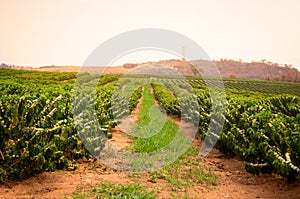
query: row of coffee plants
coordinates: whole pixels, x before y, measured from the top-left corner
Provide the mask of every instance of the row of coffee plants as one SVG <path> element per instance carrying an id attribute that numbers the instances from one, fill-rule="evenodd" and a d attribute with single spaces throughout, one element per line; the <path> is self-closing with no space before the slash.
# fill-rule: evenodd
<path id="1" fill-rule="evenodd" d="M 280 96 L 282 97 L 273 97 L 269 99 L 259 100 L 247 100 L 236 97 L 236 98 L 229 99 L 226 111 L 226 121 L 223 129 L 223 133 L 220 137 L 218 144 L 218 148 L 223 152 L 239 156 L 245 163 L 246 170 L 252 174 L 267 173 L 276 173 L 288 179 L 290 182 L 299 180 L 300 174 L 300 102 L 300 98 L 294 97 Z"/>
<path id="2" fill-rule="evenodd" d="M 218 139 L 216 147 L 226 154 L 239 156 L 244 162 L 246 170 L 252 174 L 267 173 L 275 173 L 284 177 L 289 181 L 299 181 L 300 175 L 300 99 L 294 96 L 278 95 L 266 96 L 243 97 L 236 94 L 227 96 L 226 104 L 222 104 L 226 107 L 226 116 L 221 113 L 223 111 L 215 113 L 219 116 L 212 117 L 212 103 L 207 89 L 200 89 L 194 88 L 196 94 L 199 107 L 198 117 L 199 125 L 199 132 L 203 140 L 207 135 L 212 139 L 207 139 L 209 145 L 209 141 Z M 158 101 L 165 109 L 173 102 L 177 102 L 179 107 L 180 92 L 177 84 L 167 84 L 169 90 L 160 85 L 153 84 L 154 92 Z M 223 128 L 221 136 L 214 134 L 213 128 L 219 129 Z M 215 118 L 223 118 L 225 121 L 224 126 L 222 121 Z M 170 90 L 177 95 L 178 99 L 170 93 Z M 223 107 L 217 103 L 217 107 Z"/>
<path id="3" fill-rule="evenodd" d="M 107 137 L 110 137 L 108 130 L 117 124 L 112 114 L 111 101 L 114 89 L 114 85 L 113 81 L 117 80 L 117 76 L 103 76 L 95 87 L 96 97 L 87 104 L 88 100 L 81 100 L 88 97 L 83 93 L 73 93 L 74 85 L 68 81 L 74 82 L 75 74 L 55 73 L 47 73 L 27 71 L 0 70 L 1 75 L 0 82 L 0 159 L 0 182 L 8 180 L 19 180 L 28 178 L 30 176 L 43 171 L 53 171 L 57 169 L 65 169 L 69 167 L 74 168 L 76 160 L 85 156 L 89 158 L 91 153 L 90 148 L 86 148 L 84 144 L 96 144 L 101 147 L 102 142 L 97 142 L 89 135 L 90 131 L 81 131 L 79 135 L 78 130 L 82 130 L 79 123 L 85 123 L 84 126 L 87 127 L 89 121 L 84 121 L 74 117 L 74 110 L 79 111 L 81 110 L 83 114 L 92 115 L 92 113 L 87 113 L 84 108 L 90 105 L 96 113 L 99 129 L 95 129 Z M 132 104 L 136 104 L 141 92 L 140 88 L 131 99 Z M 44 74 L 52 77 L 57 75 L 58 78 L 51 80 L 47 76 L 43 79 Z M 97 137 L 103 140 L 103 136 L 99 133 Z M 5 75 L 10 77 L 5 80 Z M 108 85 L 104 87 L 98 85 Z M 77 111 L 75 115 L 80 115 Z"/>

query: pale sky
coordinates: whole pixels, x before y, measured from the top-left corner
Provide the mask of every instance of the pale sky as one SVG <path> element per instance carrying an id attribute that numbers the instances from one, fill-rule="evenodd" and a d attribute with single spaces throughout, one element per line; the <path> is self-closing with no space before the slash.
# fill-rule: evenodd
<path id="1" fill-rule="evenodd" d="M 300 0 L 294 0 L 279 1 L 273 0 L 179 0 L 125 0 L 4 0 L 0 0 L 0 63 L 31 66 L 56 65 L 82 65 L 90 53 L 103 42 L 115 35 L 138 28 L 160 28 L 172 30 L 185 35 L 199 44 L 208 54 L 213 59 L 227 58 L 236 60 L 241 59 L 247 61 L 265 59 L 283 64 L 291 64 L 300 70 Z"/>

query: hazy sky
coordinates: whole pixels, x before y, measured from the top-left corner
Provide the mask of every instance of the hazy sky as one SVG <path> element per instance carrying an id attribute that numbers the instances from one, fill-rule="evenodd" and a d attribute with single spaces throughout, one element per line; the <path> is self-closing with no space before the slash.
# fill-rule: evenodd
<path id="1" fill-rule="evenodd" d="M 292 64 L 300 70 L 300 0 L 294 0 L 279 1 L 273 0 L 182 0 L 148 0 L 62 0 L 0 0 L 0 62 L 19 65 L 41 66 L 46 65 L 81 65 L 92 51 L 103 42 L 113 36 L 123 32 L 139 28 L 160 28 L 169 29 L 184 34 L 202 46 L 211 58 L 216 59 L 222 58 L 241 59 L 248 61 L 266 59 L 274 62 Z"/>

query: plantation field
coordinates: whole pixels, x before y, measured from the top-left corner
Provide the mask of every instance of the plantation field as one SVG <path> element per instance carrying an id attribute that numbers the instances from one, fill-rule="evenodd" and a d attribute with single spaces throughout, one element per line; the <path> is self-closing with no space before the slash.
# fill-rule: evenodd
<path id="1" fill-rule="evenodd" d="M 222 82 L 214 78 L 136 75 L 107 75 L 48 72 L 0 69 L 0 183 L 0 197 L 24 198 L 34 196 L 41 198 L 103 198 L 107 197 L 126 198 L 214 198 L 218 197 L 235 198 L 275 197 L 300 198 L 300 84 L 229 78 L 224 78 Z M 40 176 L 44 176 L 47 183 L 51 176 L 64 179 L 58 171 L 66 171 L 66 179 L 71 183 L 65 192 L 58 192 L 57 187 L 66 186 L 62 181 L 57 182 L 56 187 L 47 192 L 21 191 L 29 187 L 21 183 L 33 183 Z M 201 159 L 198 155 L 200 146 L 205 143 L 206 146 L 214 147 L 211 153 Z M 109 141 L 119 147 L 114 154 L 103 154 Z M 225 95 L 218 95 L 212 100 L 212 92 L 220 93 L 224 83 Z M 159 164 L 150 160 L 146 154 L 160 152 L 153 156 Z M 215 134 L 216 130 L 221 128 L 222 134 Z M 130 140 L 124 146 L 123 140 Z M 126 155 L 131 154 L 139 154 L 132 157 Z"/>

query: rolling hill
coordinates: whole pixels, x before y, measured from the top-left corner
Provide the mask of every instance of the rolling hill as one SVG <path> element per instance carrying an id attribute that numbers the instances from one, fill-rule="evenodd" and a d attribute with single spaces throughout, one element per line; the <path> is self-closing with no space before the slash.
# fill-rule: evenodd
<path id="1" fill-rule="evenodd" d="M 224 59 L 212 61 L 202 60 L 193 60 L 189 62 L 183 60 L 175 59 L 170 60 L 163 60 L 156 62 L 134 63 L 128 63 L 121 66 L 106 67 L 104 73 L 109 74 L 115 73 L 122 74 L 130 73 L 134 70 L 134 73 L 150 73 L 161 73 L 161 69 L 156 66 L 163 66 L 172 68 L 167 70 L 171 75 L 174 71 L 178 71 L 184 75 L 199 75 L 199 72 L 192 66 L 195 65 L 200 66 L 201 74 L 203 76 L 212 76 L 216 75 L 215 66 L 219 70 L 221 77 L 250 78 L 268 80 L 282 81 L 287 82 L 300 82 L 300 72 L 295 68 L 290 65 L 285 64 L 283 65 L 277 63 L 273 63 L 265 60 L 249 62 L 238 61 L 229 59 Z M 16 66 L 4 64 L 0 64 L 0 68 L 5 68 L 47 71 L 64 72 L 76 72 L 81 68 L 78 66 L 46 66 L 38 68 L 30 67 Z M 95 69 L 97 72 L 98 70 L 92 67 L 91 71 Z M 175 70 L 171 72 L 173 68 Z"/>

